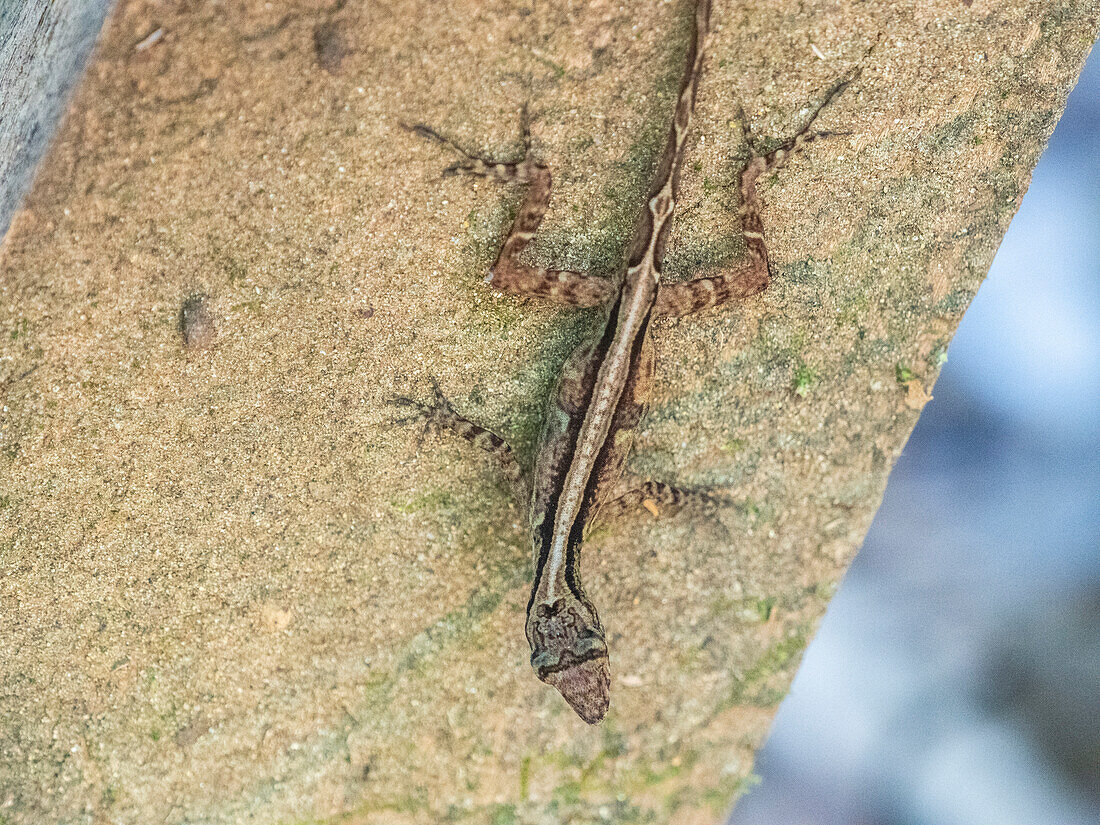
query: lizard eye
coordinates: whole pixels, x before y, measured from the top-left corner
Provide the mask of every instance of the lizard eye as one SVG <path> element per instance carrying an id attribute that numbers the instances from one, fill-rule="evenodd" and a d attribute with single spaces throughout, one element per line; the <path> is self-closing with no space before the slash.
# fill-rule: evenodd
<path id="1" fill-rule="evenodd" d="M 585 657 L 594 652 L 603 652 L 606 656 L 606 645 L 604 641 L 598 634 L 592 633 L 589 633 L 579 636 L 573 647 L 573 654 L 578 658 Z"/>
<path id="2" fill-rule="evenodd" d="M 531 656 L 531 666 L 539 673 L 543 673 L 546 669 L 556 667 L 560 661 L 560 656 L 556 653 L 546 650 L 534 651 Z"/>

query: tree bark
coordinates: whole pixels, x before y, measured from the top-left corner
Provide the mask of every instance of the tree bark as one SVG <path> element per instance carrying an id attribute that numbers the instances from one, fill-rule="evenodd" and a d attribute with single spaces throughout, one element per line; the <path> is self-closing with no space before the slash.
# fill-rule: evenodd
<path id="1" fill-rule="evenodd" d="M 23 0 L 5 5 L 0 11 L 0 167 L 0 238 L 6 233 L 12 216 L 55 129 L 73 86 L 79 78 L 109 8 L 110 0 L 72 0 L 68 2 L 51 2 L 47 0 Z"/>
<path id="2" fill-rule="evenodd" d="M 769 291 L 735 308 L 657 324 L 658 381 L 630 468 L 639 477 L 732 491 L 728 508 L 608 524 L 592 536 L 581 561 L 584 580 L 607 625 L 613 672 L 612 709 L 604 725 L 591 729 L 529 671 L 522 619 L 532 572 L 521 509 L 487 458 L 460 442 L 396 425 L 391 395 L 426 393 L 435 378 L 460 412 L 506 435 L 529 458 L 561 362 L 599 317 L 487 293 L 482 283 L 521 193 L 440 174 L 452 158 L 400 126 L 422 121 L 473 150 L 513 156 L 520 151 L 520 109 L 528 106 L 534 149 L 554 170 L 555 190 L 532 260 L 608 274 L 621 256 L 671 115 L 689 30 L 690 3 L 534 2 L 530 0 L 155 4 L 133 1 L 116 8 L 68 117 L 4 243 L 0 289 L 0 468 L 0 820 L 8 822 L 279 822 L 336 820 L 370 823 L 719 822 L 750 779 L 753 757 L 834 589 L 867 530 L 892 466 L 930 393 L 957 322 L 980 284 L 1098 30 L 1097 0 L 749 3 L 718 0 L 667 274 L 687 278 L 739 260 L 736 177 L 744 152 L 738 107 L 764 142 L 791 134 L 828 87 L 854 65 L 861 77 L 821 115 L 831 138 L 814 143 L 760 187 L 774 272 Z"/>

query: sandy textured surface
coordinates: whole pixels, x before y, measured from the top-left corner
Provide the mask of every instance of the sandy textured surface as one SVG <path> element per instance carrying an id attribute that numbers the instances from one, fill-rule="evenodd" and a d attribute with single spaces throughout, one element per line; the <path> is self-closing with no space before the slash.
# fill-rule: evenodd
<path id="1" fill-rule="evenodd" d="M 531 569 L 520 511 L 488 459 L 462 444 L 390 425 L 394 392 L 426 394 L 434 376 L 459 409 L 531 451 L 556 369 L 599 317 L 487 293 L 481 283 L 520 196 L 516 190 L 439 175 L 452 158 L 399 128 L 400 120 L 425 121 L 478 151 L 515 155 L 522 103 L 529 103 L 535 150 L 555 168 L 557 190 L 533 259 L 608 273 L 621 253 L 669 117 L 690 23 L 684 2 L 387 1 L 320 4 L 122 2 L 65 125 L 4 245 L 0 289 L 0 485 L 0 823 L 300 822 L 413 823 L 718 822 L 750 775 L 752 758 L 829 597 L 869 524 L 890 468 L 929 393 L 955 325 L 978 287 L 1097 31 L 1097 2 L 718 2 L 668 273 L 672 278 L 715 269 L 739 256 L 734 178 L 744 149 L 734 115 L 742 102 L 759 136 L 783 137 L 843 70 L 862 62 L 863 77 L 823 115 L 822 126 L 844 133 L 814 146 L 761 187 L 775 274 L 771 290 L 741 307 L 657 325 L 658 385 L 632 466 L 639 476 L 735 491 L 728 510 L 606 525 L 594 535 L 582 565 L 608 630 L 614 676 L 612 711 L 603 727 L 588 728 L 530 672 L 521 624 Z M 162 26 L 161 42 L 137 51 L 135 45 Z"/>

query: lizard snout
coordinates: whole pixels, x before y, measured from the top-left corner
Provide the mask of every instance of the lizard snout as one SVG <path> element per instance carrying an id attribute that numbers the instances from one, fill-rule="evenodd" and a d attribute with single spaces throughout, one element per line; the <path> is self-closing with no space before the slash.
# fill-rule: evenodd
<path id="1" fill-rule="evenodd" d="M 540 676 L 542 680 L 557 689 L 578 715 L 588 724 L 596 724 L 602 721 L 609 707 L 610 697 L 610 674 L 609 661 L 605 652 L 601 655 L 572 665 L 562 670 L 552 671 Z"/>
<path id="2" fill-rule="evenodd" d="M 610 706 L 610 668 L 606 641 L 596 619 L 595 623 L 588 621 L 588 611 L 570 600 L 558 600 L 553 603 L 536 605 L 529 628 L 532 650 L 531 663 L 539 679 L 556 688 L 580 717 L 589 724 L 601 722 Z"/>

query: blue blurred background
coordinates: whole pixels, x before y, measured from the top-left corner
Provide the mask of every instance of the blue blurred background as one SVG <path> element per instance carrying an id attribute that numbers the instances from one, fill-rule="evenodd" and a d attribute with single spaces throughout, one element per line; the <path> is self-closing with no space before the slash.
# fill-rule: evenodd
<path id="1" fill-rule="evenodd" d="M 756 766 L 761 781 L 739 804 L 730 821 L 735 825 L 1092 825 L 1100 823 L 1100 238 L 1100 49 L 1095 49 L 980 291 L 958 329 L 933 396 L 894 470 L 873 526 L 806 656 Z"/>

